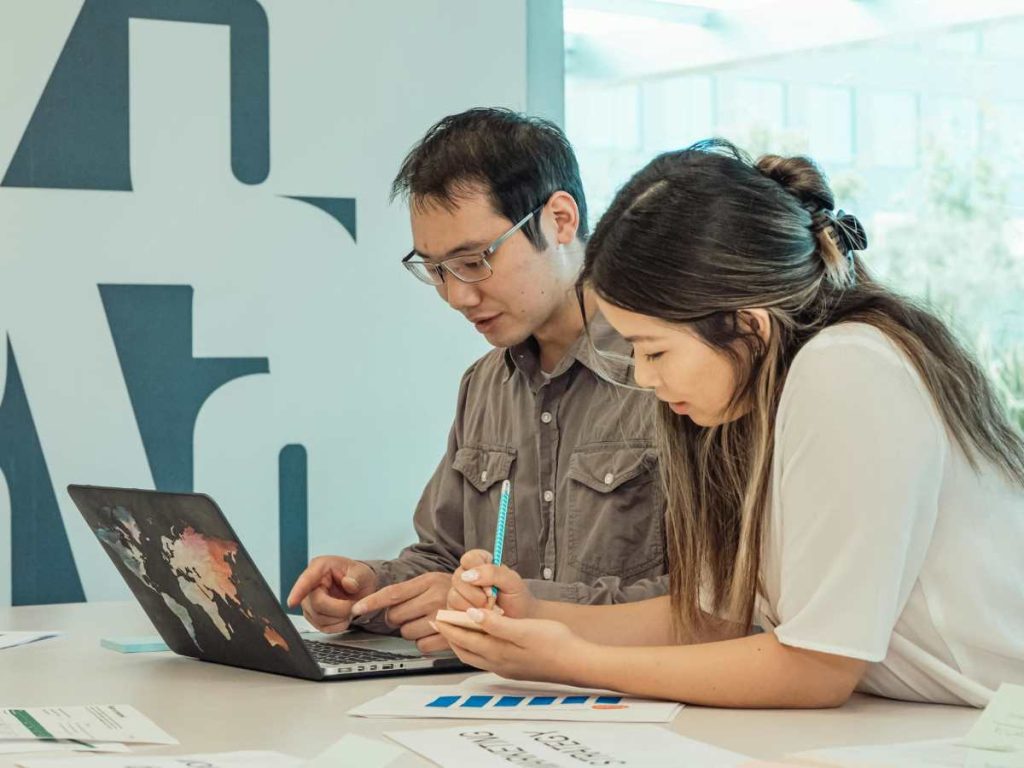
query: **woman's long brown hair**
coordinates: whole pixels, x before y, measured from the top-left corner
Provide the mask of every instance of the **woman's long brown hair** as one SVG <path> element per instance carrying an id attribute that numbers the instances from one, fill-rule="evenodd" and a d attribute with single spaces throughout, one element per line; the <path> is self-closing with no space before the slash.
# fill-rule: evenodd
<path id="1" fill-rule="evenodd" d="M 749 627 L 760 586 L 759 574 L 773 458 L 775 418 L 788 369 L 800 348 L 821 329 L 843 322 L 863 322 L 880 330 L 903 350 L 921 376 L 949 433 L 976 469 L 984 462 L 998 467 L 1013 483 L 1024 486 L 1024 442 L 1008 420 L 981 368 L 939 319 L 922 306 L 887 289 L 872 278 L 856 251 L 866 246 L 866 235 L 855 218 L 834 211 L 834 197 L 823 174 L 809 158 L 768 156 L 753 162 L 727 141 L 713 140 L 657 157 L 624 186 L 598 224 L 588 244 L 581 281 L 612 305 L 671 322 L 691 325 L 705 342 L 732 361 L 738 384 L 729 407 L 740 417 L 706 429 L 661 405 L 659 420 L 662 478 L 666 490 L 671 592 L 677 627 L 684 637 L 700 636 L 709 612 Z M 744 321 L 743 309 L 764 308 L 771 319 L 767 342 Z"/>

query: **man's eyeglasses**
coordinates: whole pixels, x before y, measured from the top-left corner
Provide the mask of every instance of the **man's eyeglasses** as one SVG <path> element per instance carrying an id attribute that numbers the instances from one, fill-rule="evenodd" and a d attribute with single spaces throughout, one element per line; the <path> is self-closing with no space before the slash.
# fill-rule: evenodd
<path id="1" fill-rule="evenodd" d="M 427 284 L 440 285 L 444 283 L 446 271 L 463 283 L 478 283 L 492 276 L 493 270 L 488 260 L 502 244 L 529 222 L 545 205 L 541 204 L 525 216 L 511 228 L 495 240 L 482 252 L 450 258 L 437 262 L 425 258 L 413 250 L 403 258 L 401 263 L 416 277 Z"/>

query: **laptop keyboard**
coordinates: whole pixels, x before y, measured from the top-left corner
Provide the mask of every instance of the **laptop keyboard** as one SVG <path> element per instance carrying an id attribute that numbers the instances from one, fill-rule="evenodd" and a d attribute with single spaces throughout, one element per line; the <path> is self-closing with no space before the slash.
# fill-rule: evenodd
<path id="1" fill-rule="evenodd" d="M 388 661 L 419 658 L 414 656 L 351 646 L 338 645 L 311 640 L 305 640 L 305 644 L 316 661 L 327 666 L 336 666 L 378 661 Z"/>

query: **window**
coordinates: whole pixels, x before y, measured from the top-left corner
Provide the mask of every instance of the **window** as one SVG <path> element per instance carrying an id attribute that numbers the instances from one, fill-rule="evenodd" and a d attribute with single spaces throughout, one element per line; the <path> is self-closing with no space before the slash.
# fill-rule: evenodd
<path id="1" fill-rule="evenodd" d="M 878 274 L 903 292 L 927 299 L 979 353 L 1024 428 L 1024 131 L 1024 11 L 993 16 L 953 0 L 936 0 L 920 7 L 916 29 L 895 28 L 881 5 L 843 0 L 823 0 L 811 19 L 804 3 L 781 0 L 619 0 L 565 0 L 566 60 L 566 129 L 578 152 L 594 225 L 618 187 L 654 155 L 714 135 L 726 136 L 751 152 L 808 153 L 826 169 L 841 207 L 856 213 L 864 222 L 872 244 L 863 257 Z"/>

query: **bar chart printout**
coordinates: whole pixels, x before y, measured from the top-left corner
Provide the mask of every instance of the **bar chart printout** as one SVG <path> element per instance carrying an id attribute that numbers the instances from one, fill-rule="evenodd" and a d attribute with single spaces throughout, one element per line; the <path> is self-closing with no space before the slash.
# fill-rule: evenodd
<path id="1" fill-rule="evenodd" d="M 349 714 L 360 717 L 428 718 L 500 720 L 525 720 L 603 722 L 669 723 L 683 707 L 679 703 L 635 698 L 607 692 L 557 688 L 540 684 L 532 691 L 525 686 L 501 685 L 463 685 L 456 686 L 426 686 L 408 685 L 398 686 L 387 693 L 349 710 Z"/>

